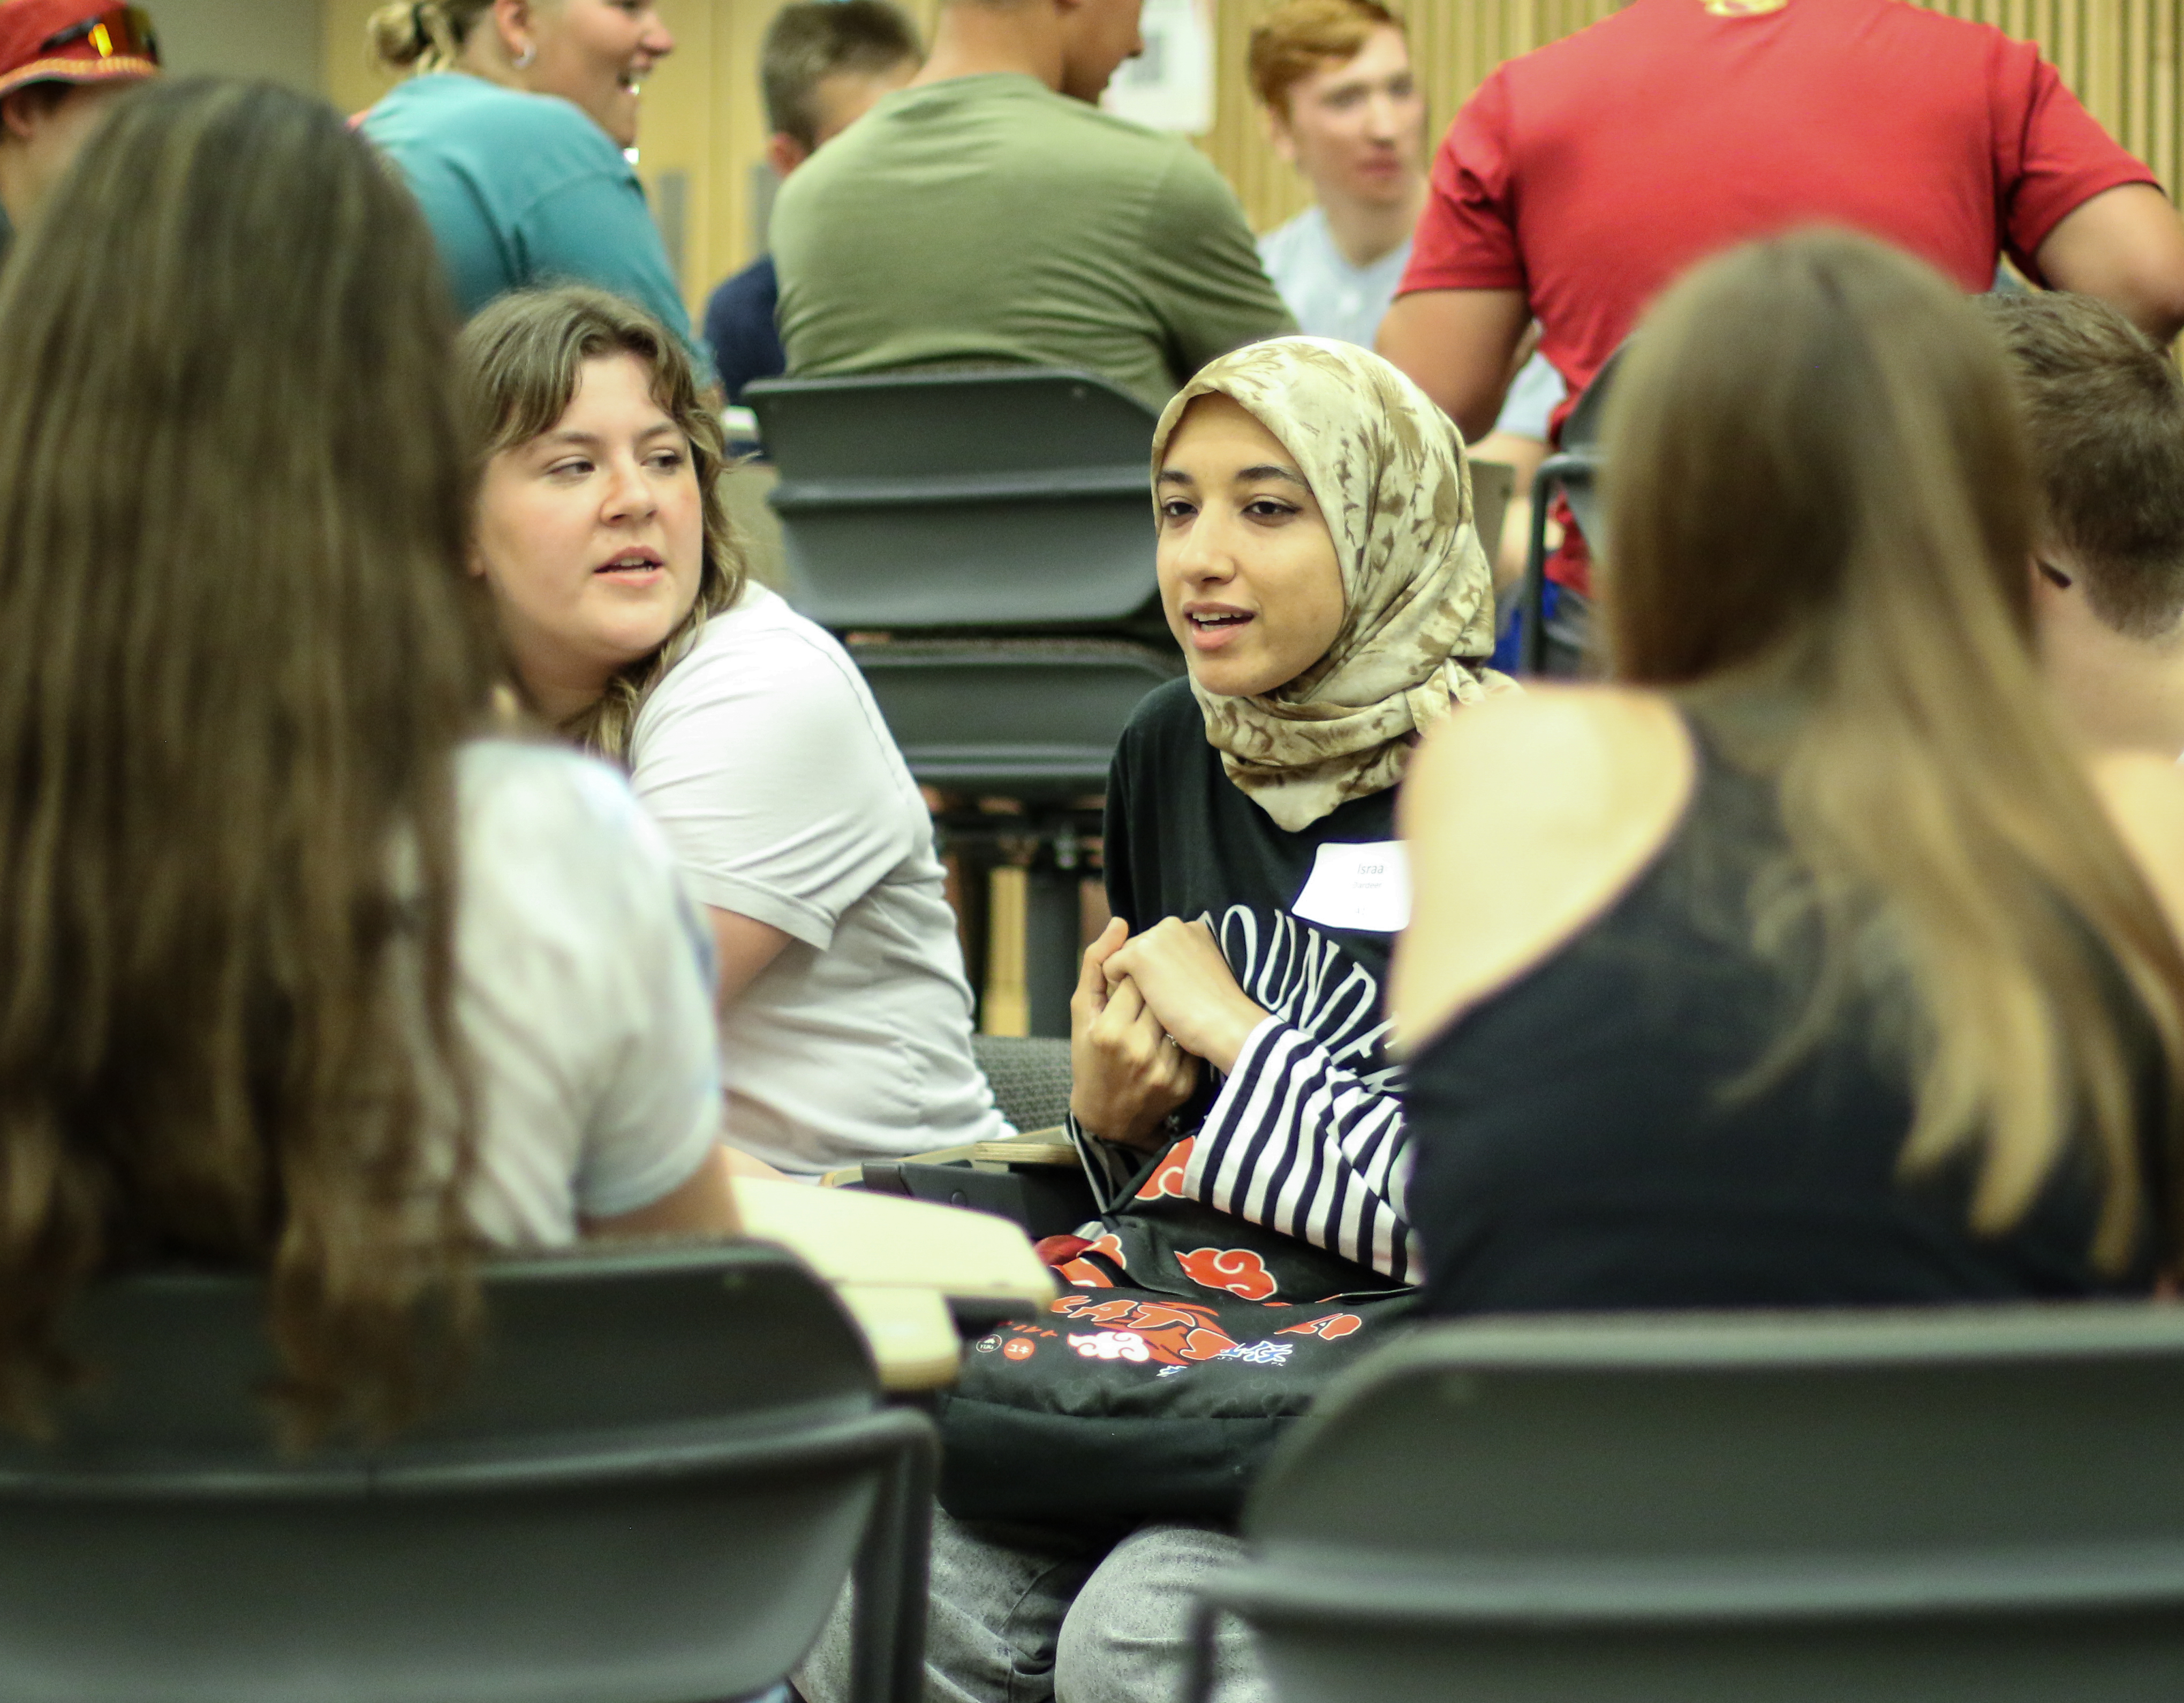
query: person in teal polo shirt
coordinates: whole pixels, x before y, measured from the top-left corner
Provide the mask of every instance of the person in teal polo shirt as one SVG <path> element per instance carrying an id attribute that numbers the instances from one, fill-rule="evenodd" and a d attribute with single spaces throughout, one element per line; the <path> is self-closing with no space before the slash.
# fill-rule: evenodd
<path id="1" fill-rule="evenodd" d="M 432 229 L 459 309 L 465 317 L 507 291 L 559 280 L 591 283 L 638 303 L 690 342 L 688 318 L 639 182 L 623 151 L 636 143 L 639 82 L 675 45 L 649 0 L 421 0 L 384 6 L 370 19 L 370 42 L 383 63 L 413 74 L 360 117 L 360 131 L 393 162 L 416 197 Z"/>

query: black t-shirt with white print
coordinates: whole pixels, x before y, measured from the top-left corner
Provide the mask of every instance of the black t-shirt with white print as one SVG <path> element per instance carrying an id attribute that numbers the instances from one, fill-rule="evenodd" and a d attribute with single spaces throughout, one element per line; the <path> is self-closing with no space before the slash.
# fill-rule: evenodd
<path id="1" fill-rule="evenodd" d="M 1401 1202 L 1406 1169 L 1397 1071 L 1387 1057 L 1382 983 L 1395 934 L 1407 914 L 1407 889 L 1394 834 L 1395 789 L 1349 801 L 1300 832 L 1285 832 L 1226 776 L 1186 680 L 1160 687 L 1141 704 L 1121 739 L 1107 790 L 1105 854 L 1109 905 L 1136 932 L 1170 916 L 1206 920 L 1243 991 L 1269 1013 L 1224 1079 L 1210 1070 L 1177 1121 L 1189 1138 L 1148 1170 L 1106 1144 L 1083 1143 L 1102 1155 L 1112 1183 L 1133 1170 L 1132 1214 L 1158 1216 L 1162 1201 L 1201 1202 L 1240 1221 L 1231 1240 L 1273 1259 L 1322 1295 L 1387 1288 L 1415 1280 L 1416 1263 Z M 1145 1259 L 1175 1260 L 1157 1233 L 1139 1251 L 1126 1230 L 1117 1254 L 1134 1279 L 1165 1289 L 1178 1273 L 1145 1272 Z M 1243 1292 L 1218 1271 L 1185 1270 L 1200 1285 Z"/>

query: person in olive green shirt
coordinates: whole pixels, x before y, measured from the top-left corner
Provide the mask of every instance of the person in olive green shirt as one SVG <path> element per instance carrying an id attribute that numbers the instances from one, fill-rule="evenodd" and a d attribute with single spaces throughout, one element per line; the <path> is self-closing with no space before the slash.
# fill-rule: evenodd
<path id="1" fill-rule="evenodd" d="M 1120 386 L 1156 409 L 1206 361 L 1242 344 L 1295 330 L 1290 315 L 1264 274 L 1240 206 L 1214 167 L 1184 140 L 1103 113 L 1094 103 L 1119 63 L 1139 50 L 1139 0 L 950 0 L 926 68 L 908 88 L 888 97 L 784 183 L 773 214 L 771 239 L 780 279 L 779 324 L 791 375 L 808 376 L 926 367 L 1025 365 L 1083 370 Z"/>

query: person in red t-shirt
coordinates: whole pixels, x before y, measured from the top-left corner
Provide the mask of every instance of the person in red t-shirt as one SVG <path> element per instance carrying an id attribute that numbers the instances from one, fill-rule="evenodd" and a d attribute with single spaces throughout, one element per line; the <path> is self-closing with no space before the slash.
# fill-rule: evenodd
<path id="1" fill-rule="evenodd" d="M 1858 228 L 1922 256 L 1971 292 L 1988 288 L 2002 252 L 2033 281 L 2106 298 L 2164 344 L 2184 328 L 2184 226 L 2147 169 L 2107 136 L 2031 44 L 1897 0 L 1636 0 L 1613 17 L 1498 68 L 1457 116 L 1437 158 L 1412 259 L 1377 345 L 1454 417 L 1468 438 L 1490 430 L 1519 336 L 1535 315 L 1543 352 L 1576 396 L 1628 334 L 1646 304 L 1693 263 L 1737 243 L 1819 220 Z"/>

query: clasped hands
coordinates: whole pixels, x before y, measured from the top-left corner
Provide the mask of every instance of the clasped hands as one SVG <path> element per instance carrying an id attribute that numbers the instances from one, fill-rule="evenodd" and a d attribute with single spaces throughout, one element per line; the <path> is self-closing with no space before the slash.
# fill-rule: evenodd
<path id="1" fill-rule="evenodd" d="M 1156 1146 L 1162 1123 L 1195 1090 L 1202 1061 L 1224 1071 L 1231 1071 L 1245 1041 L 1268 1015 L 1240 989 L 1206 923 L 1170 917 L 1134 938 L 1122 919 L 1113 919 L 1084 954 L 1079 982 L 1072 999 L 1072 1111 L 1081 1127 L 1106 1140 L 1149 1149 Z"/>

